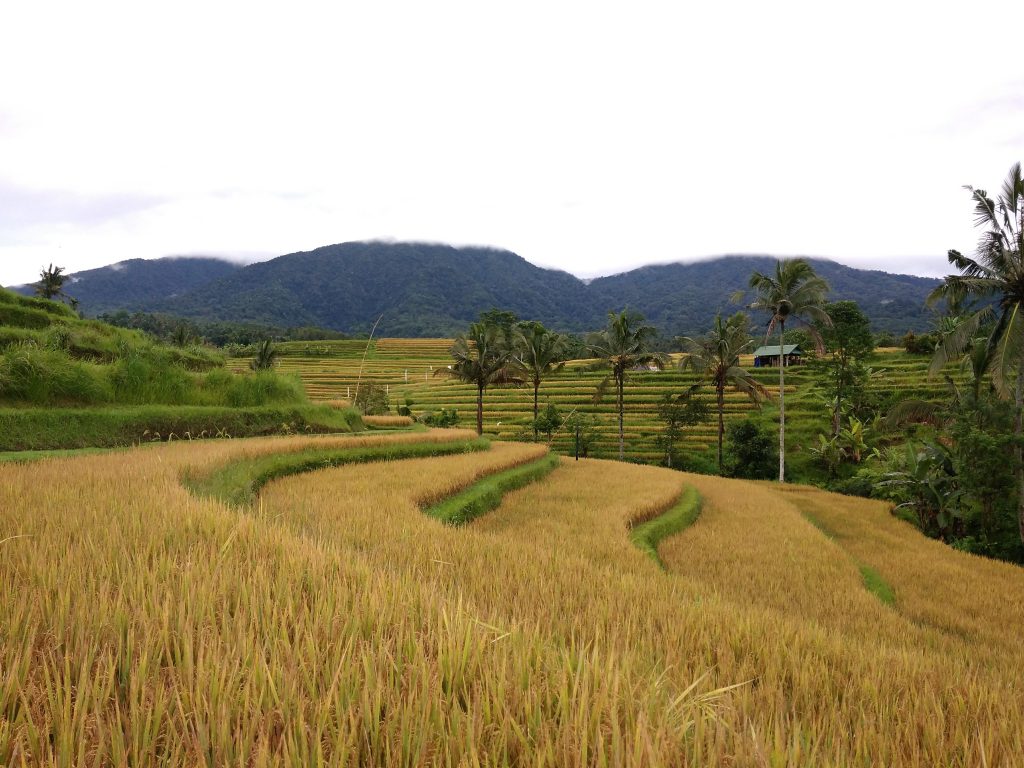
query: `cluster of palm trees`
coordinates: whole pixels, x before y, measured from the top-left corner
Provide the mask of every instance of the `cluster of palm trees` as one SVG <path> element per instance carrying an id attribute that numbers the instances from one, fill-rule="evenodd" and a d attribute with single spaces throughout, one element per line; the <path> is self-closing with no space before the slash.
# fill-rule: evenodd
<path id="1" fill-rule="evenodd" d="M 452 366 L 436 370 L 434 375 L 446 375 L 474 385 L 477 389 L 476 418 L 477 434 L 483 434 L 483 400 L 486 389 L 492 385 L 530 382 L 533 387 L 534 440 L 538 439 L 537 422 L 539 414 L 539 389 L 544 378 L 560 370 L 564 365 L 568 338 L 545 328 L 540 322 L 526 322 L 515 325 L 497 322 L 485 315 L 479 321 L 471 324 L 467 333 L 457 338 L 450 350 L 453 360 Z"/>
<path id="2" fill-rule="evenodd" d="M 543 379 L 563 368 L 568 339 L 535 322 L 512 324 L 495 322 L 493 312 L 472 324 L 466 334 L 457 338 L 451 349 L 454 364 L 437 372 L 477 386 L 476 421 L 478 435 L 483 433 L 483 406 L 485 390 L 492 385 L 531 383 L 533 390 L 534 440 L 538 439 L 536 424 L 539 413 L 539 390 Z M 716 394 L 718 425 L 718 464 L 721 471 L 723 463 L 725 392 L 730 387 L 742 393 L 759 405 L 769 392 L 738 364 L 751 345 L 748 319 L 742 312 L 725 321 L 718 315 L 710 333 L 701 338 L 685 337 L 678 339 L 683 351 L 679 366 L 696 372 L 700 383 L 712 386 Z M 594 361 L 590 367 L 609 371 L 599 384 L 594 399 L 599 400 L 610 385 L 614 386 L 618 421 L 618 454 L 621 461 L 625 455 L 624 422 L 624 392 L 626 380 L 632 371 L 650 369 L 663 370 L 672 358 L 652 348 L 656 330 L 643 322 L 642 316 L 626 311 L 609 313 L 607 328 L 589 337 L 585 346 Z M 824 307 L 828 286 L 803 259 L 780 261 L 772 275 L 755 272 L 749 281 L 755 295 L 751 308 L 768 312 L 767 336 L 778 330 L 780 347 L 787 322 L 802 324 L 819 347 L 822 341 L 813 323 L 830 323 Z M 785 481 L 784 366 L 780 366 L 780 446 L 779 481 Z"/>
<path id="3" fill-rule="evenodd" d="M 998 194 L 994 199 L 984 190 L 966 186 L 974 205 L 976 225 L 983 230 L 973 259 L 955 250 L 948 251 L 948 260 L 960 273 L 948 276 L 929 298 L 931 304 L 945 300 L 952 309 L 975 307 L 963 313 L 951 332 L 945 335 L 932 362 L 933 373 L 954 359 L 968 359 L 977 384 L 987 372 L 995 392 L 1003 399 L 1013 398 L 1015 405 L 1016 462 L 1018 493 L 1018 523 L 1020 538 L 1024 542 L 1024 457 L 1020 442 L 1024 435 L 1024 176 L 1020 162 L 1012 166 Z"/>

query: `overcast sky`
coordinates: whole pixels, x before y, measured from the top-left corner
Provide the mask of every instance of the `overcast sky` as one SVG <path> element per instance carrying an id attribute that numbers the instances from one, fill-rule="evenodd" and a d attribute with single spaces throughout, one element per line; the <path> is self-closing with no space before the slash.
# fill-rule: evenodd
<path id="1" fill-rule="evenodd" d="M 996 190 L 1013 161 L 1024 160 L 1024 72 L 1019 54 L 1024 2 L 950 3 L 932 2 L 830 3 L 470 2 L 194 3 L 135 2 L 4 3 L 0 20 L 0 285 L 30 281 L 50 261 L 75 271 L 136 257 L 196 254 L 258 259 L 354 239 L 387 238 L 492 245 L 516 251 L 530 261 L 591 277 L 643 264 L 738 252 L 818 255 L 853 265 L 943 275 L 947 248 L 972 249 L 977 239 L 965 183 Z"/>

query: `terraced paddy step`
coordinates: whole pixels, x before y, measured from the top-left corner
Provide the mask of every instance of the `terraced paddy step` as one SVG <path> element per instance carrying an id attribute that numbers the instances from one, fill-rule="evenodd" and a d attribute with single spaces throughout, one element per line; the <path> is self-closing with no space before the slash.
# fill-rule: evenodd
<path id="1" fill-rule="evenodd" d="M 300 375 L 311 398 L 328 400 L 350 398 L 358 381 L 379 383 L 387 388 L 393 404 L 401 404 L 409 396 L 415 413 L 454 408 L 468 424 L 475 412 L 475 388 L 433 374 L 450 363 L 448 339 L 378 339 L 367 348 L 365 341 L 323 342 L 288 342 L 279 368 Z M 663 456 L 655 443 L 664 428 L 657 416 L 657 400 L 666 394 L 680 393 L 696 381 L 692 375 L 671 367 L 664 372 L 634 372 L 627 383 L 625 395 L 627 425 L 632 428 L 626 450 L 630 458 L 655 462 Z M 593 393 L 605 372 L 587 369 L 594 361 L 570 361 L 562 372 L 542 384 L 540 404 L 555 403 L 564 414 L 574 410 L 597 418 L 593 456 L 613 457 L 617 452 L 616 416 L 613 396 L 594 404 Z M 878 352 L 869 363 L 880 374 L 871 385 L 886 398 L 899 391 L 903 397 L 937 400 L 946 396 L 946 386 L 941 378 L 927 379 L 928 358 L 890 349 Z M 829 428 L 824 406 L 812 394 L 815 376 L 806 365 L 788 368 L 786 381 L 788 430 L 793 439 L 789 449 L 794 459 L 810 460 L 802 455 L 805 444 L 812 442 L 818 432 Z M 532 430 L 532 391 L 529 387 L 511 388 L 490 388 L 485 399 L 484 430 L 504 440 L 524 439 Z M 701 454 L 715 447 L 717 432 L 710 425 L 686 430 L 684 449 Z M 743 419 L 755 411 L 751 403 L 743 396 L 729 391 L 726 395 L 725 419 Z M 772 393 L 777 392 L 778 368 L 754 369 L 750 355 L 740 361 Z M 563 435 L 553 443 L 554 450 L 570 454 L 573 442 Z M 230 364 L 241 371 L 248 363 L 239 359 Z M 317 357 L 318 344 L 325 345 L 322 357 Z M 957 379 L 961 375 L 952 367 L 947 371 Z M 773 414 L 773 405 L 766 404 L 766 413 Z"/>
<path id="2" fill-rule="evenodd" d="M 396 436 L 300 438 L 161 445 L 139 450 L 0 467 L 0 764 L 76 764 L 82 750 L 96 764 L 328 764 L 351 765 L 512 764 L 537 766 L 674 765 L 1014 765 L 1024 738 L 1024 652 L 1017 637 L 1024 589 L 1022 570 L 940 548 L 912 547 L 902 573 L 889 565 L 907 543 L 904 530 L 888 528 L 874 503 L 758 483 L 724 480 L 617 462 L 569 461 L 543 479 L 505 495 L 499 507 L 457 530 L 440 524 L 421 508 L 501 468 L 538 459 L 541 446 L 501 443 L 486 451 L 337 467 L 277 479 L 262 488 L 260 504 L 242 510 L 188 492 L 178 480 L 185 469 Z M 666 573 L 628 540 L 627 524 L 654 516 L 676 500 L 683 483 L 696 488 L 705 501 L 700 519 L 659 546 Z M 897 588 L 900 610 L 891 610 L 865 591 L 847 550 L 854 550 Z M 823 508 L 837 539 L 828 539 L 804 517 L 802 496 Z M 966 625 L 935 626 L 958 610 Z M 903 577 L 934 593 L 919 599 Z"/>

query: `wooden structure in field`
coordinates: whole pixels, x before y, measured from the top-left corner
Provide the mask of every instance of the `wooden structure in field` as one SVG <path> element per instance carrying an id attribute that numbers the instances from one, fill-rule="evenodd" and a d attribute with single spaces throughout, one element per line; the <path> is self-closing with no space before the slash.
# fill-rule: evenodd
<path id="1" fill-rule="evenodd" d="M 780 363 L 780 349 L 778 345 L 761 346 L 754 351 L 754 368 L 769 367 L 777 367 Z M 785 360 L 785 366 L 797 365 L 801 363 L 803 353 L 799 345 L 783 345 L 782 350 L 782 355 Z"/>

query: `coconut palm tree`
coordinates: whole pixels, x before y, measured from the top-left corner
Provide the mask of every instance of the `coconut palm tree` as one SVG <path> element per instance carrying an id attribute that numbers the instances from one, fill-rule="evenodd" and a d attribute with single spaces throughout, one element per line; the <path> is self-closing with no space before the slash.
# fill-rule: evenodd
<path id="1" fill-rule="evenodd" d="M 993 302 L 972 313 L 944 339 L 932 361 L 932 371 L 940 370 L 947 362 L 967 350 L 979 330 L 994 319 L 987 341 L 988 370 L 997 393 L 1004 398 L 1014 397 L 1016 406 L 1015 433 L 1019 438 L 1024 430 L 1024 176 L 1019 162 L 1012 166 L 995 201 L 983 190 L 967 186 L 975 205 L 975 224 L 984 229 L 973 259 L 953 250 L 948 251 L 948 260 L 961 273 L 947 276 L 928 298 L 931 304 L 943 299 L 956 306 L 967 300 Z M 1024 457 L 1020 446 L 1016 450 L 1018 493 L 1019 536 L 1024 542 Z"/>
<path id="2" fill-rule="evenodd" d="M 758 406 L 762 398 L 768 396 L 767 389 L 739 365 L 740 354 L 746 351 L 752 343 L 748 333 L 748 323 L 746 315 L 738 313 L 724 323 L 720 313 L 715 316 L 715 323 L 711 333 L 701 338 L 683 337 L 679 339 L 684 355 L 679 364 L 682 370 L 691 369 L 702 380 L 709 382 L 715 389 L 717 397 L 718 431 L 718 468 L 721 473 L 723 466 L 724 414 L 724 399 L 726 387 L 730 387 L 747 395 Z"/>
<path id="3" fill-rule="evenodd" d="M 256 372 L 271 370 L 274 368 L 278 354 L 277 350 L 270 339 L 264 339 L 257 348 L 255 356 L 250 362 L 250 369 Z"/>
<path id="4" fill-rule="evenodd" d="M 45 269 L 41 270 L 40 275 L 40 281 L 34 284 L 36 294 L 46 299 L 53 299 L 59 296 L 64 296 L 63 287 L 67 279 L 63 267 L 55 267 L 51 264 Z"/>
<path id="5" fill-rule="evenodd" d="M 450 367 L 437 369 L 434 374 L 449 376 L 475 385 L 477 389 L 477 434 L 483 435 L 483 398 L 486 388 L 492 384 L 519 381 L 511 367 L 512 352 L 505 340 L 505 335 L 501 327 L 495 323 L 482 321 L 471 324 L 467 333 L 457 338 L 449 350 L 454 362 Z"/>
<path id="6" fill-rule="evenodd" d="M 777 328 L 779 337 L 779 482 L 784 482 L 785 462 L 785 396 L 784 385 L 785 357 L 783 349 L 785 327 L 787 322 L 803 325 L 820 352 L 824 350 L 820 334 L 811 323 L 816 322 L 828 326 L 832 322 L 824 307 L 829 287 L 826 281 L 816 275 L 810 264 L 804 259 L 778 260 L 773 274 L 766 274 L 756 271 L 750 276 L 749 285 L 757 295 L 750 308 L 768 312 L 770 316 L 766 332 L 766 341 Z"/>
<path id="7" fill-rule="evenodd" d="M 516 365 L 533 386 L 533 438 L 535 443 L 538 438 L 537 420 L 539 415 L 539 389 L 543 379 L 549 375 L 560 371 L 564 366 L 566 343 L 565 337 L 547 329 L 539 322 L 525 322 L 518 325 L 515 333 Z"/>
<path id="8" fill-rule="evenodd" d="M 624 381 L 630 371 L 641 366 L 654 366 L 661 371 L 667 360 L 667 355 L 651 350 L 650 345 L 656 333 L 654 328 L 643 324 L 643 319 L 641 315 L 624 310 L 620 313 L 609 313 L 609 323 L 605 330 L 591 337 L 586 345 L 592 355 L 599 361 L 595 367 L 609 369 L 609 374 L 599 385 L 594 399 L 599 401 L 609 383 L 615 382 L 618 418 L 619 460 L 624 459 Z"/>

